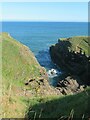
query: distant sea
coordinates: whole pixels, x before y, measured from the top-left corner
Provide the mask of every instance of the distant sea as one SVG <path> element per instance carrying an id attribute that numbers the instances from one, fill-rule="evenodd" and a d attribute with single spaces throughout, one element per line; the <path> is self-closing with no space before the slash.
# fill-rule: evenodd
<path id="1" fill-rule="evenodd" d="M 2 32 L 8 32 L 12 37 L 29 47 L 32 51 L 41 65 L 42 66 L 46 68 L 48 72 L 48 70 L 53 68 L 57 69 L 56 65 L 54 65 L 50 58 L 49 51 L 49 47 L 53 44 L 55 44 L 58 40 L 58 38 L 63 38 L 61 37 L 67 38 L 65 37 L 80 36 L 87 36 L 88 34 L 88 23 L 86 22 L 2 22 Z"/>

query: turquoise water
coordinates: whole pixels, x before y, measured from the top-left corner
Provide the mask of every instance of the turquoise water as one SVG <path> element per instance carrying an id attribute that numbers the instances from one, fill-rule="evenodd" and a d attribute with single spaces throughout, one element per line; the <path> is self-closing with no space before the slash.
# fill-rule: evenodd
<path id="1" fill-rule="evenodd" d="M 47 71 L 53 68 L 56 69 L 58 69 L 60 72 L 60 68 L 59 70 L 56 65 L 54 65 L 50 58 L 49 51 L 49 47 L 53 44 L 55 44 L 58 40 L 58 38 L 65 37 L 79 36 L 84 35 L 88 35 L 88 23 L 84 22 L 52 22 L 3 22 L 2 25 L 2 30 L 3 32 L 7 32 L 13 37 L 17 40 L 28 46 L 32 51 L 35 55 L 40 64 L 47 69 Z M 55 85 L 56 82 L 55 82 L 57 78 L 52 78 L 50 81 L 50 83 Z"/>

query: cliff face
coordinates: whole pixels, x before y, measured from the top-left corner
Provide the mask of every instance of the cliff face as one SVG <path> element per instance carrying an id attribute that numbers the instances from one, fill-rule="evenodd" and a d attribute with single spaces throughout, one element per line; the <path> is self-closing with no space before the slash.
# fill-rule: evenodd
<path id="1" fill-rule="evenodd" d="M 89 68 L 90 64 L 89 59 L 90 61 L 90 55 L 89 50 L 90 46 L 89 42 L 88 38 L 89 39 L 88 37 L 74 37 L 70 38 L 66 38 L 60 39 L 57 41 L 59 42 L 54 45 L 50 47 L 50 54 L 53 61 L 54 62 L 61 68 L 63 68 L 63 69 L 68 71 L 69 72 L 73 75 L 77 75 L 85 84 L 90 85 L 90 79 L 89 81 L 90 74 L 89 76 L 90 71 Z"/>

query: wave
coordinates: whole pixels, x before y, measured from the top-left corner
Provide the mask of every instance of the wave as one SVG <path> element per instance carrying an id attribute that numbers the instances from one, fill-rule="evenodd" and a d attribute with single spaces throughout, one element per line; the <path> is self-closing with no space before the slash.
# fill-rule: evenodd
<path id="1" fill-rule="evenodd" d="M 58 76 L 62 73 L 58 70 L 56 69 L 51 68 L 53 69 L 48 70 L 48 72 L 47 73 L 49 78 L 53 78 Z"/>

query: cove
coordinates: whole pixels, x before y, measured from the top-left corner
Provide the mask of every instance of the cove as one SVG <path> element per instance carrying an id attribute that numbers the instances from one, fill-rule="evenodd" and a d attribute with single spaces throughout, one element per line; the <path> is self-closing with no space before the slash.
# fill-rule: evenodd
<path id="1" fill-rule="evenodd" d="M 62 72 L 51 60 L 49 52 L 49 47 L 57 42 L 58 38 L 60 38 L 65 37 L 63 38 L 74 36 L 88 35 L 88 23 L 86 22 L 2 22 L 2 32 L 8 32 L 12 37 L 29 47 L 32 51 L 36 57 L 41 66 L 45 67 L 47 71 L 53 68 L 54 69 L 58 69 L 58 71 Z M 52 78 L 50 78 L 49 83 L 54 86 L 56 86 L 58 79 L 59 76 Z"/>
<path id="2" fill-rule="evenodd" d="M 45 67 L 47 72 L 47 75 L 49 71 L 53 69 L 59 73 L 54 75 L 51 74 L 50 77 L 48 74 L 49 78 L 49 81 L 50 85 L 56 86 L 58 81 L 59 81 L 59 77 L 62 73 L 62 72 L 58 66 L 53 63 L 50 56 L 49 49 L 44 50 L 40 51 L 39 51 L 37 55 L 36 56 L 37 59 L 41 66 Z"/>

